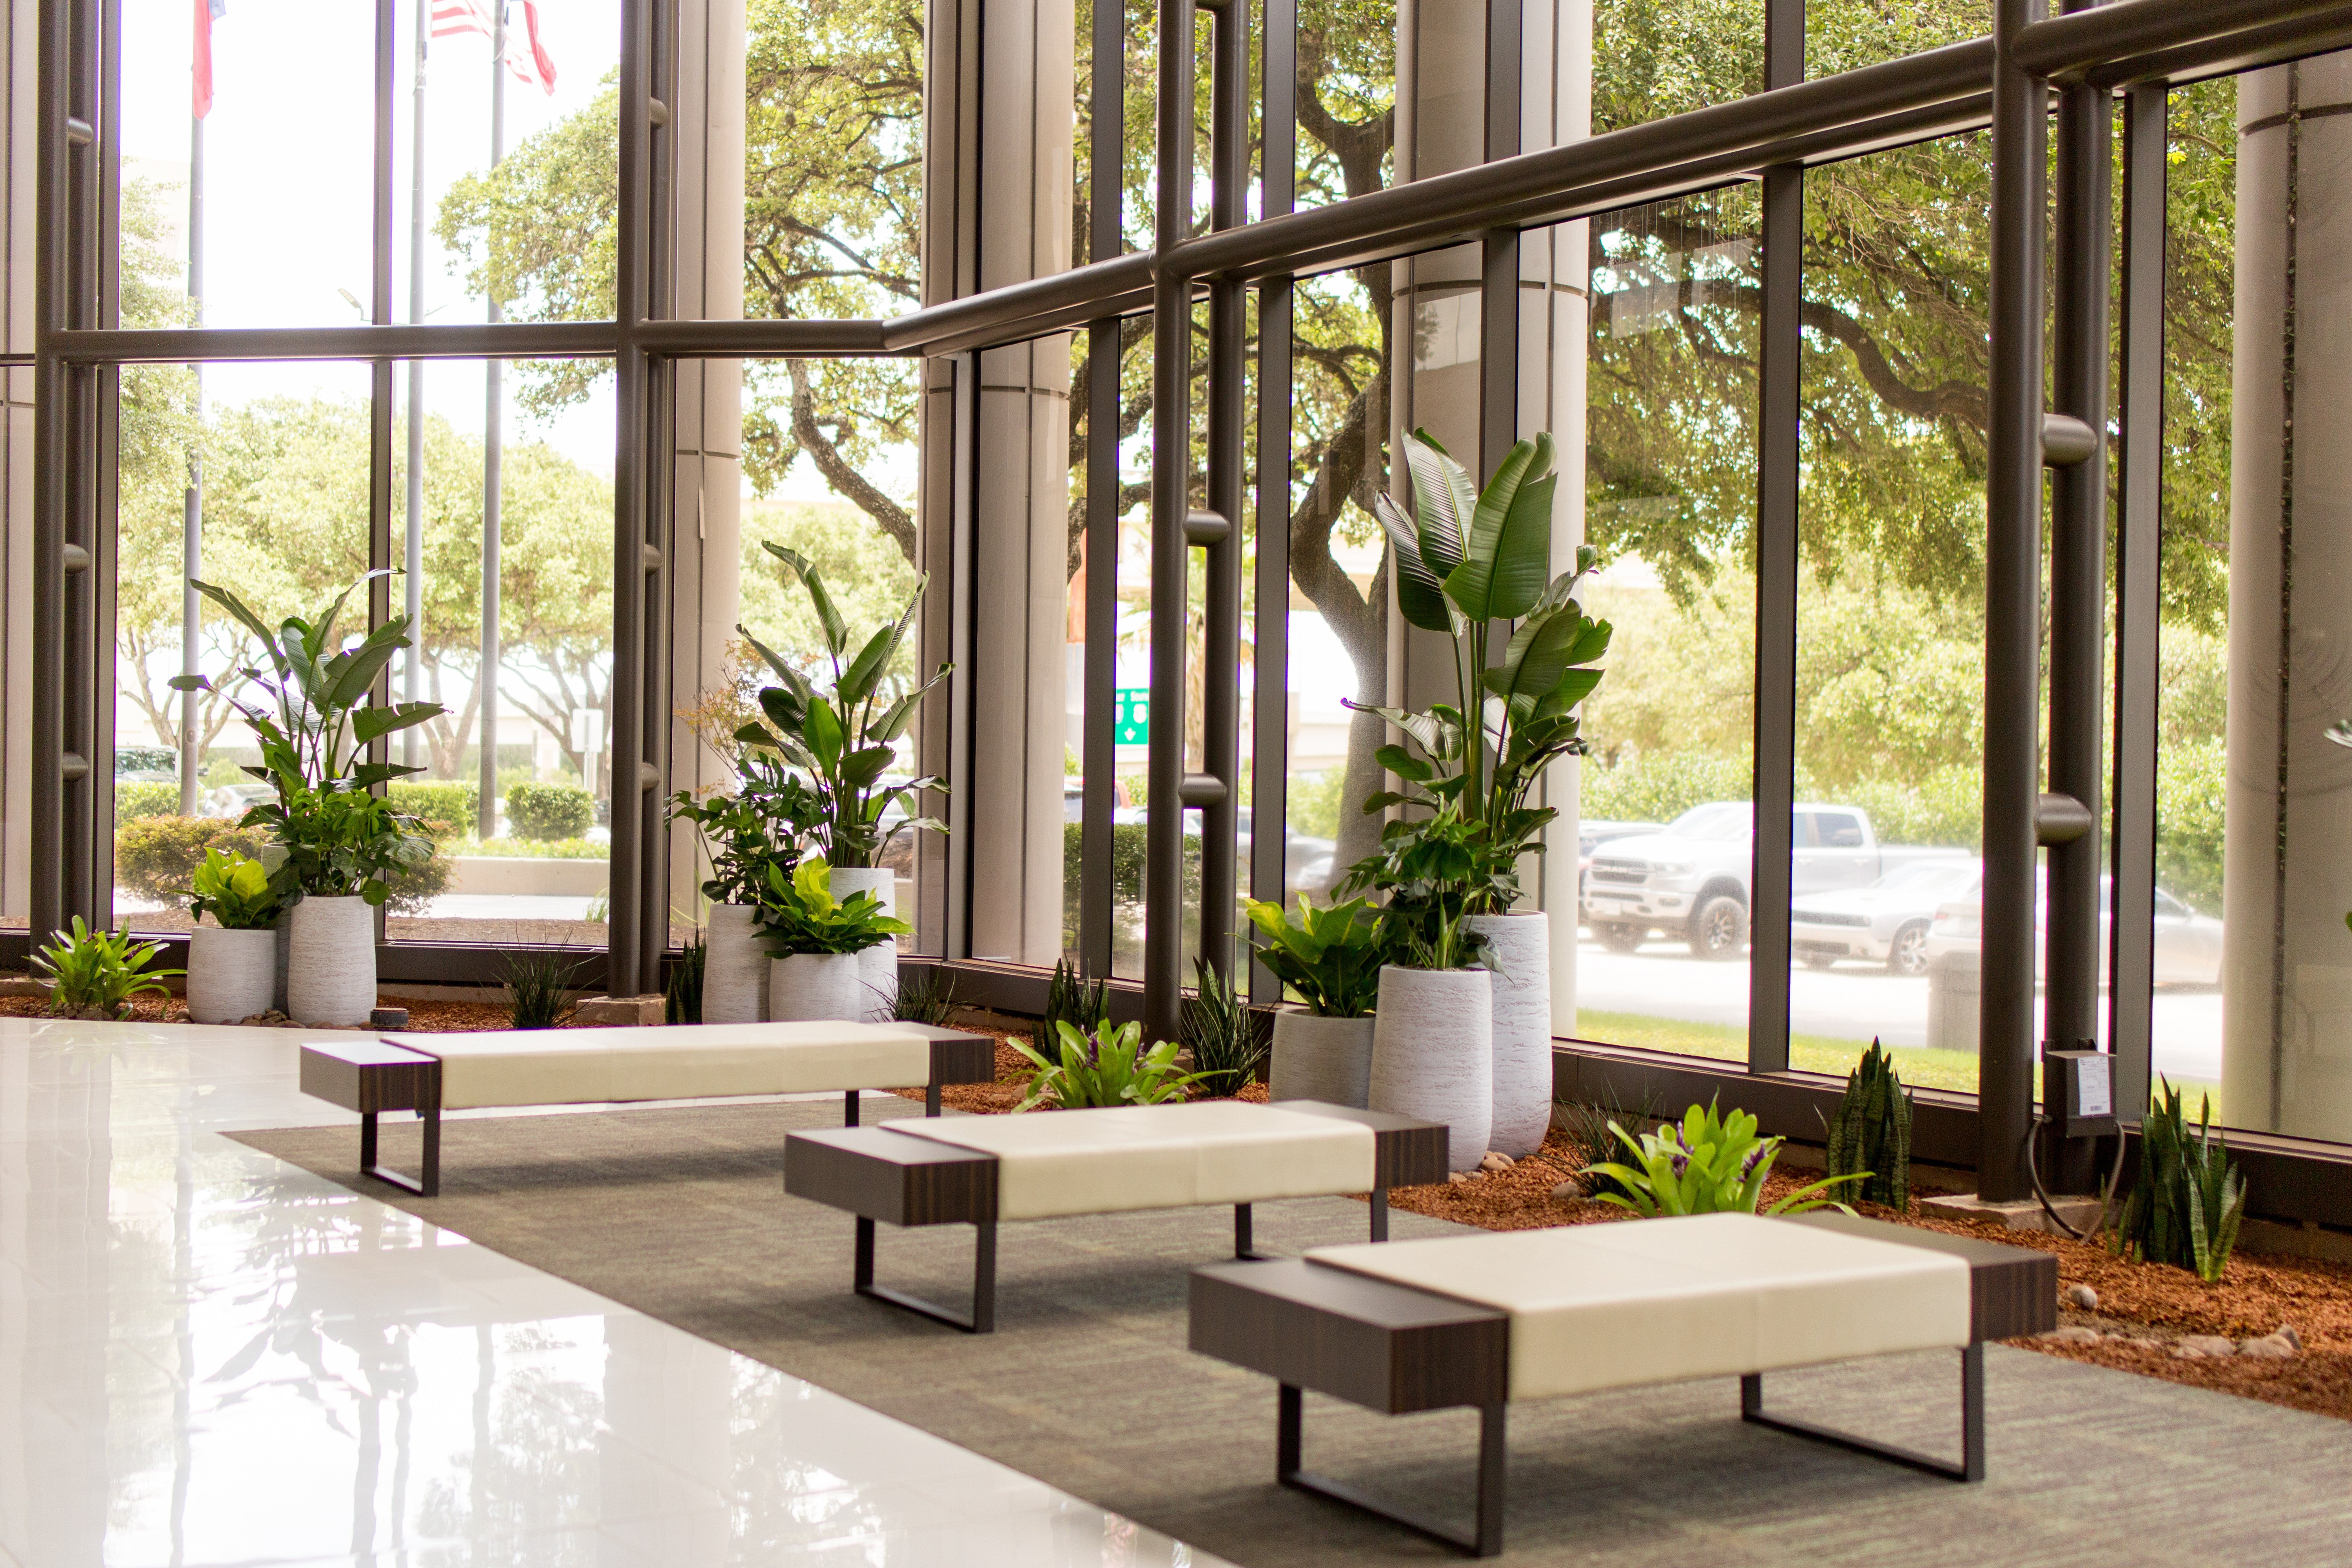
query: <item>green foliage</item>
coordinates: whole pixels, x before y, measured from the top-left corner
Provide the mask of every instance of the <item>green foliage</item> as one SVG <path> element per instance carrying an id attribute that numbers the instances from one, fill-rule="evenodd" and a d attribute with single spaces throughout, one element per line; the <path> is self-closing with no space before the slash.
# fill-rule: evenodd
<path id="1" fill-rule="evenodd" d="M 1609 1131 L 1633 1154 L 1634 1166 L 1611 1162 L 1590 1165 L 1582 1174 L 1607 1176 L 1620 1191 L 1596 1192 L 1597 1198 L 1649 1216 L 1727 1212 L 1759 1213 L 1763 1186 L 1785 1141 L 1782 1137 L 1759 1138 L 1757 1118 L 1738 1109 L 1722 1116 L 1712 1103 L 1706 1108 L 1692 1104 L 1679 1126 L 1670 1122 L 1637 1139 L 1612 1121 Z M 1763 1212 L 1773 1215 L 1801 1213 L 1828 1205 L 1847 1207 L 1822 1194 L 1840 1184 L 1861 1179 L 1857 1174 L 1829 1177 L 1787 1194 Z"/>
<path id="2" fill-rule="evenodd" d="M 417 818 L 422 831 L 439 845 L 470 835 L 478 819 L 479 783 L 401 779 L 388 784 L 384 795 L 397 812 Z"/>
<path id="3" fill-rule="evenodd" d="M 1048 1030 L 1066 1023 L 1084 1030 L 1109 1017 L 1108 979 L 1089 980 L 1066 960 L 1057 963 L 1050 978 L 1042 1019 Z"/>
<path id="4" fill-rule="evenodd" d="M 135 943 L 125 931 L 90 931 L 79 915 L 71 920 L 71 932 L 55 931 L 50 942 L 31 956 L 31 964 L 52 978 L 51 1012 L 74 1016 L 96 1014 L 111 1019 L 129 1016 L 131 999 L 140 994 L 166 993 L 163 978 L 184 974 L 184 970 L 148 967 L 163 950 L 160 942 Z"/>
<path id="5" fill-rule="evenodd" d="M 549 950 L 519 949 L 509 954 L 503 964 L 506 994 L 513 1029 L 536 1030 L 562 1027 L 577 1012 L 572 994 L 581 963 Z"/>
<path id="6" fill-rule="evenodd" d="M 2220 1281 L 2232 1252 L 2246 1207 L 2248 1190 L 2219 1131 L 2212 1128 L 2210 1098 L 2201 1099 L 2200 1121 L 2193 1132 L 2186 1122 L 2181 1094 L 2163 1079 L 2143 1124 L 2137 1181 L 2108 1238 L 2110 1251 L 2136 1261 L 2167 1264 L 2192 1271 L 2206 1283 Z"/>
<path id="7" fill-rule="evenodd" d="M 806 954 L 856 953 L 897 935 L 911 933 L 911 926 L 885 913 L 878 897 L 864 890 L 838 901 L 830 891 L 830 866 L 820 857 L 802 860 L 788 878 L 779 865 L 767 867 L 767 887 L 761 898 L 758 923 L 768 951 L 775 957 Z"/>
<path id="8" fill-rule="evenodd" d="M 772 543 L 767 547 L 797 575 L 824 628 L 824 648 L 834 675 L 830 689 L 822 693 L 797 667 L 738 627 L 781 683 L 761 689 L 759 700 L 764 722 L 746 723 L 734 737 L 744 747 L 777 752 L 806 777 L 818 800 L 817 837 L 828 859 L 849 868 L 870 868 L 894 834 L 913 826 L 946 830 L 938 820 L 912 816 L 886 830 L 885 811 L 899 801 L 912 802 L 923 789 L 946 791 L 945 782 L 929 775 L 898 784 L 882 782 L 923 698 L 950 674 L 953 666 L 942 663 L 929 680 L 908 689 L 888 679 L 889 669 L 912 628 L 925 580 L 920 578 L 897 618 L 874 632 L 853 656 L 848 629 L 814 567 L 794 549 Z"/>
<path id="9" fill-rule="evenodd" d="M 1588 1163 L 1576 1173 L 1589 1196 L 1598 1197 L 1601 1193 L 1614 1193 L 1631 1201 L 1635 1192 L 1601 1167 L 1616 1148 L 1618 1140 L 1615 1129 L 1619 1121 L 1653 1121 L 1656 1115 L 1654 1100 L 1636 1111 L 1614 1103 L 1561 1102 L 1554 1112 L 1567 1141 L 1581 1149 Z"/>
<path id="10" fill-rule="evenodd" d="M 243 822 L 268 821 L 287 855 L 272 882 L 280 891 L 323 897 L 362 897 L 371 905 L 382 906 L 393 898 L 397 885 L 436 861 L 432 840 L 412 830 L 415 820 L 400 815 L 383 798 L 352 790 L 298 788 L 279 805 L 264 805 L 247 813 Z"/>
<path id="11" fill-rule="evenodd" d="M 1613 766 L 1586 765 L 1580 783 L 1580 814 L 1586 820 L 1669 823 L 1696 804 L 1751 798 L 1753 771 L 1746 760 L 1689 751 L 1670 751 L 1657 753 L 1642 752 L 1622 756 Z"/>
<path id="12" fill-rule="evenodd" d="M 949 1026 L 961 1010 L 953 976 L 943 965 L 933 964 L 903 969 L 892 1002 L 891 1016 L 897 1020 L 940 1027 Z"/>
<path id="13" fill-rule="evenodd" d="M 707 966 L 708 943 L 698 937 L 683 949 L 677 960 L 667 968 L 664 981 L 664 1022 L 669 1026 L 700 1024 L 701 1020 L 703 984 Z"/>
<path id="14" fill-rule="evenodd" d="M 1340 831 L 1340 819 L 1346 791 L 1347 769 L 1334 766 L 1314 774 L 1292 777 L 1286 793 L 1286 812 L 1290 826 L 1299 835 L 1337 840 Z"/>
<path id="15" fill-rule="evenodd" d="M 1181 1098 L 1202 1075 L 1183 1073 L 1175 1061 L 1181 1047 L 1170 1040 L 1143 1050 L 1140 1025 L 1132 1023 L 1113 1029 L 1105 1016 L 1086 1031 L 1063 1021 L 1054 1024 L 1057 1055 L 1051 1060 L 1016 1037 L 1011 1042 L 1034 1066 L 1027 1093 L 1014 1110 L 1022 1112 L 1044 1102 L 1066 1109 L 1158 1103 Z"/>
<path id="16" fill-rule="evenodd" d="M 268 872 L 260 862 L 234 850 L 225 855 L 219 848 L 207 848 L 202 862 L 194 868 L 187 893 L 191 912 L 198 921 L 209 914 L 225 930 L 252 930 L 270 927 L 277 919 L 283 900 L 271 886 Z"/>
<path id="17" fill-rule="evenodd" d="M 594 802 L 589 792 L 577 786 L 533 783 L 517 783 L 507 791 L 508 823 L 511 831 L 521 838 L 543 842 L 583 837 L 594 823 Z"/>
<path id="18" fill-rule="evenodd" d="M 701 885 L 702 893 L 714 903 L 756 904 L 772 868 L 789 875 L 797 865 L 809 838 L 822 819 L 819 797 L 793 773 L 776 752 L 746 748 L 738 760 L 738 784 L 733 794 L 713 794 L 699 799 L 683 789 L 672 796 L 669 819 L 694 824 L 712 874 Z"/>
<path id="19" fill-rule="evenodd" d="M 523 858 L 572 860 L 609 860 L 611 845 L 582 837 L 540 840 L 510 837 L 463 842 L 454 850 L 460 858 Z"/>
<path id="20" fill-rule="evenodd" d="M 1510 878 L 1483 825 L 1465 818 L 1458 802 L 1449 799 L 1433 815 L 1393 820 L 1385 826 L 1377 852 L 1351 868 L 1337 890 L 1345 895 L 1373 889 L 1385 894 L 1380 939 L 1388 962 L 1425 969 L 1469 968 L 1484 943 L 1462 925 L 1478 891 Z"/>
<path id="21" fill-rule="evenodd" d="M 1211 1095 L 1231 1096 L 1261 1077 L 1270 1047 L 1269 1022 L 1265 1015 L 1253 1011 L 1230 981 L 1203 958 L 1195 957 L 1196 992 L 1181 1003 L 1180 1027 L 1199 1081 Z"/>
<path id="22" fill-rule="evenodd" d="M 114 784 L 115 817 L 118 824 L 161 816 L 176 815 L 179 809 L 180 791 L 177 782 L 139 781 L 119 781 Z"/>
<path id="23" fill-rule="evenodd" d="M 1833 1178 L 1862 1176 L 1862 1184 L 1853 1191 L 1860 1198 L 1907 1212 L 1913 1104 L 1910 1093 L 1904 1087 L 1887 1054 L 1875 1039 L 1849 1078 L 1842 1102 L 1827 1127 L 1825 1170 Z"/>
<path id="24" fill-rule="evenodd" d="M 1379 971 L 1385 956 L 1378 918 L 1365 900 L 1358 899 L 1319 909 L 1303 893 L 1294 921 L 1278 903 L 1251 901 L 1246 915 L 1266 941 L 1256 952 L 1257 961 L 1300 998 L 1312 1015 L 1328 1017 L 1360 1017 L 1370 1012 L 1377 998 Z"/>
<path id="25" fill-rule="evenodd" d="M 2159 747 L 2158 757 L 2157 876 L 2158 884 L 2202 912 L 2219 914 L 2222 911 L 2226 768 L 2224 742 L 2218 736 Z"/>
<path id="26" fill-rule="evenodd" d="M 257 858 L 265 841 L 264 835 L 221 818 L 153 816 L 122 823 L 115 833 L 115 865 L 117 884 L 143 900 L 177 906 L 184 900 L 189 882 L 210 851 L 231 851 Z"/>

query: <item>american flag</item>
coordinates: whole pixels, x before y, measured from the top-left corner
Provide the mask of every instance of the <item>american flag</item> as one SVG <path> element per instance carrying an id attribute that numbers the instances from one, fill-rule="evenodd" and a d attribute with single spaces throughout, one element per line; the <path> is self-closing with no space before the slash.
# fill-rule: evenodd
<path id="1" fill-rule="evenodd" d="M 556 68 L 541 37 L 536 0 L 520 0 L 524 26 L 519 38 L 509 27 L 505 58 L 511 73 L 523 84 L 538 86 L 551 96 L 556 79 Z M 502 0 L 434 0 L 431 12 L 431 37 L 439 37 L 475 32 L 489 39 L 497 37 L 496 9 Z M 226 0 L 212 0 L 213 5 L 224 4 Z"/>

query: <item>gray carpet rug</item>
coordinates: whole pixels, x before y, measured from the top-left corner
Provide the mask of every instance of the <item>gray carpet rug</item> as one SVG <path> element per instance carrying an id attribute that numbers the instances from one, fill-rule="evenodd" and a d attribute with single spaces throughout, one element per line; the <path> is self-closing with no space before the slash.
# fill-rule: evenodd
<path id="1" fill-rule="evenodd" d="M 243 1142 L 757 1361 L 797 1375 L 1251 1568 L 1446 1562 L 1450 1552 L 1409 1533 L 1274 1485 L 1275 1387 L 1265 1380 L 1185 1349 L 1185 1271 L 1230 1251 L 1230 1210 L 1205 1209 L 1023 1223 L 1002 1231 L 997 1334 L 976 1340 L 852 1295 L 849 1217 L 782 1193 L 782 1146 L 786 1130 L 839 1124 L 838 1101 L 457 1120 L 445 1124 L 442 1196 L 422 1201 L 356 1179 L 354 1129 L 287 1129 L 236 1134 Z M 1535 1565 L 1701 1561 L 1767 1565 L 2352 1563 L 2352 1425 L 1997 1346 L 1988 1354 L 1990 1480 L 1966 1487 L 1741 1424 L 1735 1380 L 1712 1380 L 1515 1407 L 1511 1413 L 1507 1562 Z M 1391 1419 L 1310 1396 L 1307 1461 L 1323 1472 L 1467 1517 L 1476 1428 L 1467 1411 Z M 1767 1388 L 1776 1408 L 1935 1452 L 1957 1450 L 1957 1357 L 1933 1354 L 1773 1376 Z M 970 1229 L 898 1231 L 883 1226 L 878 1249 L 881 1281 L 958 1302 L 970 1279 Z M 1362 1237 L 1365 1205 L 1331 1198 L 1261 1205 L 1256 1245 L 1283 1253 Z M 385 1158 L 414 1169 L 416 1124 L 386 1126 Z M 1399 1213 L 1398 1237 L 1445 1234 L 1456 1226 Z M 866 1120 L 920 1111 L 912 1102 L 867 1100 Z"/>

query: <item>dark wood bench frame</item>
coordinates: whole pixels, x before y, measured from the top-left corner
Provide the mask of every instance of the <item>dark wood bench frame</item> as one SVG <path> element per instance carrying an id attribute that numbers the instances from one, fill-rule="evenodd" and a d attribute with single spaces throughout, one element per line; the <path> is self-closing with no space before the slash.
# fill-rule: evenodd
<path id="1" fill-rule="evenodd" d="M 1277 1483 L 1357 1508 L 1477 1557 L 1494 1556 L 1503 1549 L 1509 1314 L 1487 1307 L 1299 1259 L 1203 1266 L 1191 1275 L 1190 1348 L 1274 1377 L 1278 1383 Z M 1743 1420 L 1968 1483 L 1985 1476 L 1984 1342 L 2046 1331 L 2056 1325 L 2057 1259 L 2050 1254 L 1825 1211 L 1782 1219 L 1959 1256 L 1970 1267 L 1971 1342 L 1961 1350 L 1961 1458 L 1952 1461 L 1765 1412 L 1761 1373 L 1740 1378 Z M 1387 1415 L 1471 1405 L 1481 1416 L 1474 1530 L 1466 1532 L 1303 1468 L 1304 1391 L 1312 1389 Z"/>
<path id="2" fill-rule="evenodd" d="M 438 1195 L 443 1061 L 423 1050 L 356 1036 L 350 1041 L 305 1042 L 300 1051 L 299 1087 L 304 1093 L 361 1113 L 360 1173 L 420 1197 Z M 994 1040 L 991 1037 L 930 1026 L 907 1024 L 894 1026 L 926 1037 L 930 1044 L 925 1115 L 940 1116 L 943 1085 L 994 1081 Z M 421 1179 L 413 1179 L 378 1163 L 378 1118 L 383 1111 L 414 1110 L 424 1122 Z M 859 1125 L 861 1089 L 845 1090 L 845 1126 Z"/>
<path id="3" fill-rule="evenodd" d="M 848 1211 L 855 1216 L 854 1291 L 969 1333 L 986 1334 L 994 1329 L 999 1162 L 992 1154 L 894 1131 L 885 1126 L 792 1133 L 786 1138 L 785 1192 Z M 969 1223 L 976 1229 L 971 1308 L 958 1311 L 874 1282 L 877 1220 L 902 1227 Z M 1376 1243 L 1388 1239 L 1388 1188 L 1443 1182 L 1447 1173 L 1447 1130 L 1444 1123 L 1299 1100 L 1281 1108 L 1357 1121 L 1373 1130 L 1376 1173 L 1370 1195 L 1370 1237 Z M 1234 1206 L 1234 1251 L 1237 1259 L 1255 1259 L 1252 1205 Z"/>

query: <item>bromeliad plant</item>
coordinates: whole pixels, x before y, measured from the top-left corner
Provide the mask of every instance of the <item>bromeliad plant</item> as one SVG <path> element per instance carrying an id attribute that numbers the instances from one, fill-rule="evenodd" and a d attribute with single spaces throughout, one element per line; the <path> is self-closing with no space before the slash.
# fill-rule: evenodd
<path id="1" fill-rule="evenodd" d="M 350 596 L 376 578 L 394 574 L 384 569 L 367 573 L 310 618 L 290 616 L 274 629 L 229 589 L 191 579 L 191 585 L 234 617 L 261 646 L 261 661 L 235 671 L 236 684 L 224 694 L 258 740 L 262 761 L 245 772 L 274 786 L 278 798 L 248 810 L 239 826 L 267 827 L 289 854 L 270 879 L 280 895 L 361 896 L 378 906 L 391 895 L 390 878 L 431 858 L 432 845 L 420 819 L 395 811 L 369 790 L 422 769 L 364 760 L 367 750 L 377 740 L 425 722 L 445 711 L 436 702 L 376 704 L 372 689 L 397 653 L 410 646 L 406 617 L 394 616 L 345 648 L 335 626 Z M 181 675 L 169 681 L 174 689 L 215 691 L 209 677 Z M 247 699 L 248 687 L 267 695 L 266 704 Z"/>
<path id="2" fill-rule="evenodd" d="M 1140 1024 L 1131 1023 L 1114 1028 L 1106 1016 L 1091 1030 L 1082 1030 L 1065 1021 L 1054 1024 L 1057 1056 L 1051 1060 L 1017 1037 L 1009 1042 L 1034 1065 L 1026 1096 L 1014 1109 L 1017 1113 L 1048 1101 L 1061 1109 L 1154 1104 L 1180 1098 L 1204 1075 L 1184 1073 L 1175 1062 L 1181 1047 L 1170 1040 L 1144 1050 Z"/>
<path id="3" fill-rule="evenodd" d="M 278 917 L 283 900 L 271 886 L 268 870 L 258 861 L 234 850 L 225 853 L 217 847 L 206 849 L 205 859 L 194 869 L 186 893 L 194 918 L 200 920 L 209 913 L 220 926 L 232 931 L 269 928 Z"/>
<path id="4" fill-rule="evenodd" d="M 874 893 L 861 891 L 837 900 L 829 889 L 830 867 L 822 857 L 802 860 L 788 877 L 779 866 L 770 864 L 759 919 L 760 929 L 772 956 L 855 953 L 913 929 L 887 914 Z"/>
<path id="5" fill-rule="evenodd" d="M 31 963 L 52 978 L 51 1013 L 68 1016 L 111 1020 L 128 1017 L 134 996 L 165 993 L 164 978 L 184 974 L 184 970 L 148 967 L 163 950 L 159 942 L 136 943 L 125 931 L 89 931 L 80 916 L 74 916 L 70 932 L 56 931 L 47 944 L 31 956 Z"/>
<path id="6" fill-rule="evenodd" d="M 852 656 L 847 627 L 814 569 L 797 551 L 769 542 L 765 547 L 800 579 L 822 626 L 834 676 L 830 690 L 822 691 L 795 666 L 738 626 L 780 682 L 759 691 L 764 722 L 750 722 L 737 730 L 734 739 L 745 747 L 776 752 L 806 777 L 816 799 L 815 831 L 829 863 L 848 868 L 871 868 L 897 832 L 916 826 L 946 831 L 938 820 L 910 815 L 886 829 L 882 819 L 892 805 L 926 789 L 946 790 L 945 783 L 931 775 L 895 784 L 883 782 L 922 699 L 951 672 L 952 665 L 941 664 L 930 679 L 910 689 L 897 689 L 889 680 L 889 669 L 911 628 L 927 579 L 920 579 L 898 619 L 876 631 Z"/>
<path id="7" fill-rule="evenodd" d="M 2181 1093 L 2160 1079 L 2160 1091 L 2143 1124 L 2137 1180 L 2108 1239 L 2111 1251 L 2133 1260 L 2167 1264 L 2190 1270 L 2208 1284 L 2221 1280 L 2234 1247 L 2247 1203 L 2247 1188 L 2221 1136 L 2211 1126 L 2210 1096 L 2201 1100 L 2200 1121 L 2193 1131 L 2186 1121 Z"/>
<path id="8" fill-rule="evenodd" d="M 1246 915 L 1267 941 L 1256 952 L 1257 961 L 1299 997 L 1312 1016 L 1354 1019 L 1370 1012 L 1377 999 L 1379 973 L 1385 954 L 1377 917 L 1360 897 L 1320 909 L 1302 894 L 1294 921 L 1278 903 L 1250 901 Z"/>
<path id="9" fill-rule="evenodd" d="M 1603 671 L 1589 667 L 1607 651 L 1612 627 L 1585 615 L 1574 595 L 1599 558 L 1589 546 L 1579 546 L 1573 571 L 1550 575 L 1555 447 L 1549 434 L 1517 444 L 1482 490 L 1433 437 L 1420 429 L 1404 444 L 1416 514 L 1410 519 L 1385 493 L 1375 497 L 1375 510 L 1388 536 L 1401 610 L 1411 625 L 1453 639 L 1458 699 L 1420 713 L 1375 707 L 1421 753 L 1396 743 L 1381 748 L 1378 760 L 1404 783 L 1402 791 L 1376 793 L 1362 806 L 1368 814 L 1401 805 L 1439 813 L 1450 805 L 1483 842 L 1466 912 L 1502 912 L 1517 899 L 1518 857 L 1542 849 L 1542 830 L 1558 812 L 1527 805 L 1530 791 L 1552 760 L 1588 751 L 1573 710 L 1600 684 Z M 1497 660 L 1491 660 L 1496 627 L 1515 621 Z"/>
<path id="10" fill-rule="evenodd" d="M 1608 1130 L 1633 1152 L 1633 1164 L 1604 1161 L 1587 1167 L 1580 1175 L 1609 1177 L 1610 1187 L 1594 1191 L 1595 1199 L 1632 1210 L 1646 1217 L 1730 1212 L 1759 1213 L 1763 1187 L 1785 1140 L 1779 1136 L 1758 1138 L 1758 1119 L 1738 1109 L 1724 1116 L 1712 1104 L 1689 1107 L 1681 1124 L 1665 1123 L 1656 1131 L 1635 1137 L 1612 1120 Z M 1867 1172 L 1826 1178 L 1787 1194 L 1761 1212 L 1771 1215 L 1801 1213 L 1828 1205 L 1852 1212 L 1844 1204 L 1822 1194 L 1839 1184 L 1865 1179 Z"/>

